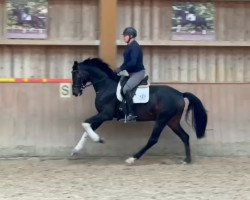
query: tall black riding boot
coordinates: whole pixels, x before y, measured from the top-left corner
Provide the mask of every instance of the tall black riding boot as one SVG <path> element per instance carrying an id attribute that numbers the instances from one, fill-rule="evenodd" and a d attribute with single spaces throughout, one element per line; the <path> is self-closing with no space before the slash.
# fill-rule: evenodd
<path id="1" fill-rule="evenodd" d="M 127 113 L 126 120 L 129 121 L 135 121 L 135 118 L 138 116 L 135 116 L 132 108 L 133 104 L 133 101 L 132 96 L 130 92 L 131 91 L 127 91 L 125 95 L 124 95 L 126 102 L 127 109 Z"/>

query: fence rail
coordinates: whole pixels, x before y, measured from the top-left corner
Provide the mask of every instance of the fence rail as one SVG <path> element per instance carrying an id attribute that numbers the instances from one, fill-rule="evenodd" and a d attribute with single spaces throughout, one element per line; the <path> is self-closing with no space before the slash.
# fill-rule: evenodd
<path id="1" fill-rule="evenodd" d="M 68 79 L 45 79 L 47 78 L 38 79 L 20 78 L 0 78 L 0 83 L 72 83 L 72 80 Z"/>

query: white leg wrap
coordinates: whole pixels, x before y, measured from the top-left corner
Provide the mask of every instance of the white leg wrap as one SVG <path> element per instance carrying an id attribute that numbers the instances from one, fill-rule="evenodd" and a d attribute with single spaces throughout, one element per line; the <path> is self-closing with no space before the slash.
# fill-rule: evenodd
<path id="1" fill-rule="evenodd" d="M 176 31 L 176 32 L 180 32 L 181 30 L 181 25 L 178 25 Z"/>
<path id="2" fill-rule="evenodd" d="M 94 132 L 89 123 L 82 123 L 82 125 L 87 133 L 88 133 L 89 137 L 95 142 L 99 142 L 100 140 L 100 139 L 99 135 Z"/>
<path id="3" fill-rule="evenodd" d="M 84 132 L 80 140 L 76 146 L 75 146 L 74 150 L 75 152 L 79 152 L 84 146 L 84 145 L 86 142 L 88 134 L 87 132 Z"/>
<path id="4" fill-rule="evenodd" d="M 127 159 L 126 160 L 125 162 L 129 164 L 133 164 L 135 162 L 136 158 L 132 157 L 131 157 Z"/>

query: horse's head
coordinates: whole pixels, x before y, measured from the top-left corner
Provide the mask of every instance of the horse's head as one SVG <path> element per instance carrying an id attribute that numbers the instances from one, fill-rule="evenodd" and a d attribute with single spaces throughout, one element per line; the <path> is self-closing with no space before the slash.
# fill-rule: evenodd
<path id="1" fill-rule="evenodd" d="M 20 14 L 20 13 L 19 9 L 15 8 L 11 10 L 13 16 L 16 16 Z"/>
<path id="2" fill-rule="evenodd" d="M 82 92 L 84 87 L 89 80 L 88 77 L 88 73 L 82 70 L 79 70 L 79 63 L 76 61 L 74 61 L 74 64 L 72 68 L 72 80 L 73 84 L 72 87 L 72 91 L 74 96 L 78 96 L 82 95 Z"/>
<path id="3" fill-rule="evenodd" d="M 107 80 L 118 82 L 120 77 L 118 77 L 116 73 L 114 73 L 107 63 L 103 62 L 101 59 L 97 58 L 89 58 L 80 63 L 79 64 L 76 60 L 72 68 L 72 77 L 73 83 L 72 87 L 73 95 L 78 96 L 82 94 L 82 90 L 88 86 L 92 85 L 95 87 L 103 87 L 103 82 Z M 91 82 L 91 84 L 87 85 L 86 86 L 87 82 Z"/>
<path id="4" fill-rule="evenodd" d="M 186 15 L 185 11 L 183 10 L 176 10 L 175 13 L 175 18 L 178 19 L 184 19 Z"/>

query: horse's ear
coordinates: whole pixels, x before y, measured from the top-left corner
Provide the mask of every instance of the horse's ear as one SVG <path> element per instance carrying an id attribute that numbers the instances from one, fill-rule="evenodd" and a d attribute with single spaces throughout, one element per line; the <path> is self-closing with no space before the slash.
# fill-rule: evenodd
<path id="1" fill-rule="evenodd" d="M 87 61 L 87 62 L 93 60 L 91 59 L 93 58 L 89 57 L 86 59 L 84 60 Z"/>
<path id="2" fill-rule="evenodd" d="M 74 61 L 73 70 L 77 70 L 78 68 L 78 62 L 76 61 Z"/>

